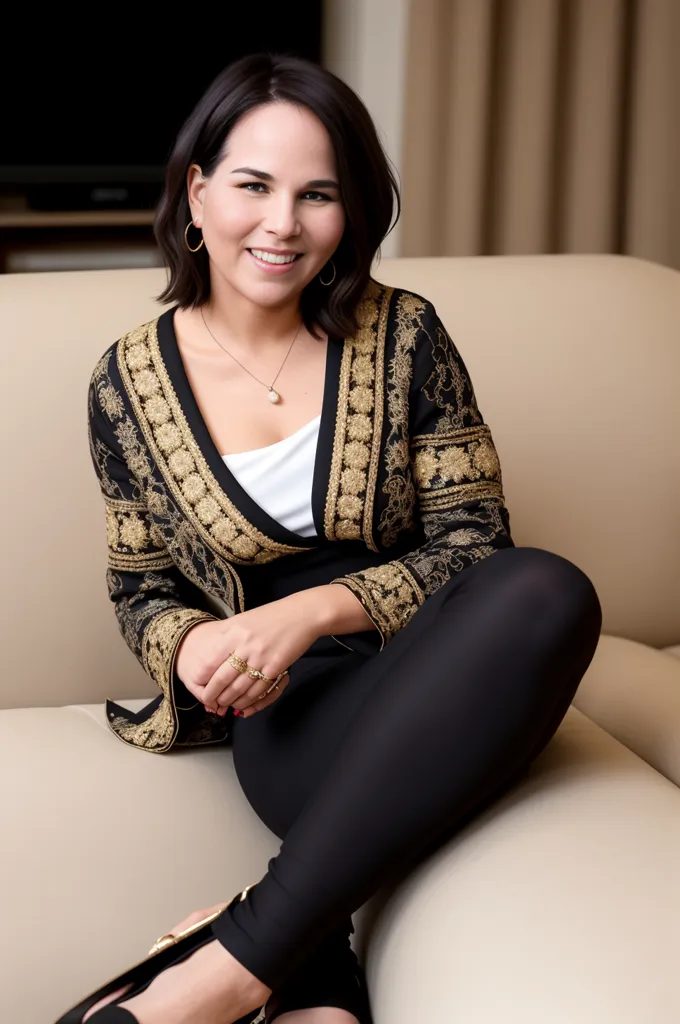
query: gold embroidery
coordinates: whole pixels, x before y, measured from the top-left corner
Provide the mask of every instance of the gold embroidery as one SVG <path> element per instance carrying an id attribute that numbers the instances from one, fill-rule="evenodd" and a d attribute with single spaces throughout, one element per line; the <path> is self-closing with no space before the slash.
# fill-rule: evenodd
<path id="1" fill-rule="evenodd" d="M 212 549 L 205 546 L 171 500 L 162 481 L 155 479 L 147 450 L 138 437 L 137 427 L 126 413 L 124 401 L 108 375 L 112 348 L 100 359 L 94 372 L 90 392 L 90 443 L 104 496 L 110 554 L 107 581 L 121 633 L 130 650 L 160 686 L 163 697 L 160 705 L 142 723 L 131 721 L 122 713 L 107 709 L 107 722 L 120 739 L 155 752 L 164 752 L 175 742 L 179 726 L 170 687 L 174 671 L 174 656 L 183 632 L 197 622 L 217 618 L 201 609 L 187 608 L 180 597 L 175 575 L 156 570 L 176 567 L 208 596 L 218 595 L 229 611 L 244 605 L 240 582 L 232 566 L 223 562 Z M 121 457 L 91 432 L 96 403 L 104 396 L 103 415 L 110 420 L 130 477 L 124 482 L 110 477 L 108 470 L 109 460 L 114 460 L 114 473 L 119 474 Z M 229 731 L 224 719 L 217 727 L 209 723 L 207 740 L 199 713 L 182 745 L 216 741 Z M 170 625 L 177 628 L 173 650 Z M 163 415 L 158 407 L 152 414 L 159 421 Z M 180 616 L 174 622 L 167 615 Z"/>
<path id="2" fill-rule="evenodd" d="M 210 614 L 193 609 L 174 609 L 164 614 L 156 616 L 145 631 L 142 646 L 142 663 L 148 674 L 156 681 L 166 698 L 170 697 L 171 683 L 171 675 L 170 671 L 176 648 L 181 638 L 189 628 L 198 622 L 211 619 Z"/>
<path id="3" fill-rule="evenodd" d="M 157 684 L 163 695 L 160 705 L 144 722 L 134 723 L 121 716 L 109 718 L 110 727 L 124 741 L 157 753 L 162 753 L 171 747 L 177 735 L 178 722 L 172 683 L 177 649 L 186 632 L 199 622 L 210 620 L 214 617 L 197 609 L 173 608 L 166 612 L 156 615 L 145 629 L 142 639 L 141 661 L 144 669 Z"/>
<path id="4" fill-rule="evenodd" d="M 438 321 L 433 332 L 428 334 L 432 348 L 433 369 L 421 392 L 442 412 L 435 425 L 436 432 L 445 434 L 483 423 L 477 404 L 473 387 L 459 352 L 442 324 Z"/>
<path id="5" fill-rule="evenodd" d="M 134 723 L 119 715 L 114 717 L 108 716 L 108 723 L 113 732 L 121 739 L 127 743 L 157 753 L 165 752 L 172 744 L 176 729 L 176 722 L 169 704 L 165 699 L 154 712 L 142 723 Z"/>
<path id="6" fill-rule="evenodd" d="M 279 544 L 264 535 L 239 512 L 219 485 L 194 438 L 164 365 L 157 334 L 157 320 L 129 333 L 118 343 L 117 358 L 119 370 L 150 452 L 168 485 L 178 506 L 207 543 L 228 560 L 243 564 L 268 562 L 282 555 L 307 549 L 296 546 Z"/>
<path id="7" fill-rule="evenodd" d="M 164 541 L 143 502 L 135 501 L 129 502 L 104 496 L 105 506 L 107 542 L 109 551 L 108 564 L 111 569 L 142 571 L 169 567 L 174 564 L 165 547 Z"/>
<path id="8" fill-rule="evenodd" d="M 365 610 L 380 632 L 383 646 L 393 635 L 407 623 L 424 600 L 424 593 L 416 580 L 405 565 L 397 560 L 383 565 L 373 567 L 333 580 L 332 583 L 345 585 L 355 593 Z"/>
<path id="9" fill-rule="evenodd" d="M 358 329 L 353 337 L 345 340 L 341 364 L 337 414 L 325 515 L 325 534 L 330 540 L 363 539 L 370 550 L 377 550 L 373 535 L 373 525 L 375 490 L 378 472 L 383 416 L 383 390 L 385 338 L 392 289 L 385 289 L 371 282 L 357 310 Z"/>
<path id="10" fill-rule="evenodd" d="M 456 573 L 490 555 L 500 548 L 513 545 L 508 532 L 507 513 L 500 499 L 487 498 L 476 502 L 470 507 L 447 508 L 437 511 L 431 509 L 423 510 L 421 516 L 427 540 L 421 547 L 405 556 L 402 560 L 417 580 L 422 581 L 423 592 L 430 597 Z"/>
<path id="11" fill-rule="evenodd" d="M 419 496 L 419 501 L 421 516 L 430 511 L 447 509 L 453 511 L 461 504 L 491 497 L 503 499 L 503 495 L 500 484 L 486 481 L 477 483 L 460 485 L 430 492 L 422 492 Z"/>
<path id="12" fill-rule="evenodd" d="M 424 600 L 450 579 L 453 574 L 511 544 L 503 498 L 500 466 L 488 426 L 483 423 L 466 369 L 455 347 L 428 302 L 404 291 L 397 296 L 395 307 L 394 353 L 387 363 L 386 404 L 389 427 L 385 443 L 385 480 L 382 490 L 388 499 L 378 523 L 383 546 L 392 546 L 403 533 L 412 531 L 417 507 L 426 541 L 398 560 L 332 581 L 351 588 L 383 635 L 383 643 L 410 620 Z M 412 392 L 414 362 L 421 341 L 431 346 L 432 370 L 421 389 L 425 404 L 419 395 L 416 409 Z M 409 439 L 409 424 L 415 412 L 417 423 L 432 423 L 432 432 Z"/>
<path id="13" fill-rule="evenodd" d="M 460 503 L 487 497 L 503 498 L 501 470 L 499 461 L 488 426 L 482 424 L 448 433 L 421 435 L 412 439 L 413 471 L 418 488 L 418 495 L 422 512 L 434 508 L 452 507 Z"/>
<path id="14" fill-rule="evenodd" d="M 424 301 L 408 292 L 403 292 L 398 295 L 395 306 L 394 356 L 389 360 L 386 385 L 388 422 L 390 428 L 385 441 L 384 457 L 386 478 L 381 491 L 388 497 L 379 522 L 379 528 L 382 546 L 389 547 L 394 544 L 401 533 L 411 531 L 414 525 L 415 491 L 411 474 L 408 431 L 409 427 L 410 393 L 413 371 L 413 356 L 425 306 Z"/>

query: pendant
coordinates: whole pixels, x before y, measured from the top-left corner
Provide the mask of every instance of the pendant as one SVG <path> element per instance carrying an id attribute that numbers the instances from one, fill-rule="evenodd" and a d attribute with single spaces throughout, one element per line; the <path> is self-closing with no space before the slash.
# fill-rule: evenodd
<path id="1" fill-rule="evenodd" d="M 268 393 L 268 399 L 271 403 L 275 404 L 280 401 L 280 394 L 271 387 L 270 386 Z"/>

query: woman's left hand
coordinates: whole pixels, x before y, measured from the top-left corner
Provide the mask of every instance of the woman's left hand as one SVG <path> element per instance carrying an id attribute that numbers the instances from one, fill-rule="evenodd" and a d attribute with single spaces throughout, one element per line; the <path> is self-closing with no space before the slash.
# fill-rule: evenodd
<path id="1" fill-rule="evenodd" d="M 290 667 L 312 644 L 322 633 L 320 618 L 315 612 L 312 602 L 303 599 L 303 594 L 288 597 L 230 617 L 222 622 L 220 642 L 224 644 L 223 660 L 205 686 L 193 690 L 207 709 L 217 709 L 222 715 L 230 704 L 237 710 L 248 709 L 243 716 L 247 717 L 272 703 L 279 697 L 289 680 L 287 673 L 280 681 L 279 688 L 264 696 L 272 684 L 264 680 L 255 679 L 233 667 L 227 659 L 233 653 L 272 680 Z"/>

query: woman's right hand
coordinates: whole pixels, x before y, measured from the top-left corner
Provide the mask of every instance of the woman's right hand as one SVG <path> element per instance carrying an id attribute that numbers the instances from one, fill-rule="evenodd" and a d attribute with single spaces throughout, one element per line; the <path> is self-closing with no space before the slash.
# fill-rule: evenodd
<path id="1" fill-rule="evenodd" d="M 175 671 L 188 690 L 193 693 L 196 686 L 204 683 L 206 674 L 206 651 L 211 650 L 219 637 L 222 619 L 199 622 L 189 629 L 180 642 L 175 661 Z M 204 705 L 207 711 L 216 712 L 222 717 L 227 714 L 228 708 L 221 708 L 216 705 Z"/>

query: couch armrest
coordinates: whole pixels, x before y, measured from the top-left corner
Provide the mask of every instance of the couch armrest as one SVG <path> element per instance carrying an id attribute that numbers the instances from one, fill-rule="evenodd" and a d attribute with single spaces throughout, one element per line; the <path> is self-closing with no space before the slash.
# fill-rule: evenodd
<path id="1" fill-rule="evenodd" d="M 603 635 L 593 660 L 580 685 L 573 702 L 578 709 L 674 783 L 680 787 L 680 660 L 667 653 L 627 639 Z"/>

